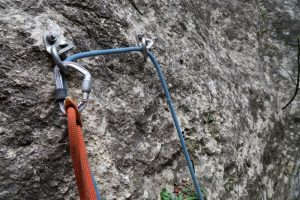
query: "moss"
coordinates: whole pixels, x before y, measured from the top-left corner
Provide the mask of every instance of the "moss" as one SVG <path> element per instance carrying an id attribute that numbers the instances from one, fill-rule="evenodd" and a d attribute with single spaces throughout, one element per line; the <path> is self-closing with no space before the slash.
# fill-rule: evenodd
<path id="1" fill-rule="evenodd" d="M 233 177 L 229 177 L 227 181 L 228 182 L 226 182 L 224 187 L 227 192 L 228 190 L 228 192 L 233 190 L 234 188 L 234 186 L 237 180 Z"/>
<path id="2" fill-rule="evenodd" d="M 214 114 L 216 112 L 212 111 L 207 111 L 209 112 L 205 112 L 203 113 L 204 117 L 204 123 L 210 124 L 216 121 Z"/>
<path id="3" fill-rule="evenodd" d="M 266 18 L 268 15 L 267 9 L 265 7 L 262 2 L 258 1 L 259 10 L 261 15 L 263 19 L 267 19 Z"/>
<path id="4" fill-rule="evenodd" d="M 209 123 L 209 124 L 214 122 L 215 120 L 214 116 L 213 115 L 209 113 L 207 117 L 207 123 Z"/>
<path id="5" fill-rule="evenodd" d="M 230 182 L 226 183 L 224 187 L 227 192 L 232 191 L 234 188 L 234 184 Z"/>
<path id="6" fill-rule="evenodd" d="M 268 12 L 266 8 L 261 0 L 256 0 L 256 3 L 258 7 L 259 12 L 262 18 L 265 19 L 268 17 Z"/>
<path id="7" fill-rule="evenodd" d="M 186 144 L 189 150 L 189 151 L 194 152 L 198 149 L 199 145 L 197 142 L 197 141 L 189 139 L 186 139 Z"/>
<path id="8" fill-rule="evenodd" d="M 268 16 L 268 12 L 266 8 L 262 2 L 260 1 L 262 0 L 258 0 L 256 1 L 259 13 L 262 20 L 261 22 L 261 26 L 259 31 L 257 31 L 257 36 L 259 39 L 263 38 L 264 35 L 268 33 L 267 23 L 268 19 L 267 21 Z"/>
<path id="9" fill-rule="evenodd" d="M 209 129 L 210 134 L 215 136 L 219 134 L 220 130 L 219 126 L 215 123 L 213 124 L 212 125 Z"/>
<path id="10" fill-rule="evenodd" d="M 277 56 L 279 55 L 280 51 L 278 47 L 273 44 L 268 42 L 269 43 L 264 43 L 262 47 L 260 49 L 261 52 L 265 55 L 270 57 Z"/>

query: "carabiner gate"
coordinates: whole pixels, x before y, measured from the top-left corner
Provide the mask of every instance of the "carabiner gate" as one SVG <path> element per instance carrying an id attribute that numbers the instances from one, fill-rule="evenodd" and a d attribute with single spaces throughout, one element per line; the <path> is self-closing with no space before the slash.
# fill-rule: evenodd
<path id="1" fill-rule="evenodd" d="M 65 68 L 71 68 L 75 69 L 84 75 L 84 78 L 82 84 L 82 98 L 81 102 L 77 105 L 78 111 L 81 112 L 86 106 L 88 102 L 89 94 L 91 90 L 91 80 L 92 82 L 91 74 L 81 65 L 77 63 L 68 61 L 63 61 L 62 63 Z M 54 76 L 56 84 L 56 92 L 58 95 L 60 91 L 65 91 L 65 95 L 66 93 L 66 85 L 64 79 L 58 66 L 55 66 L 54 71 Z M 66 113 L 64 103 L 65 99 L 59 98 L 57 98 L 61 110 L 65 115 Z"/>

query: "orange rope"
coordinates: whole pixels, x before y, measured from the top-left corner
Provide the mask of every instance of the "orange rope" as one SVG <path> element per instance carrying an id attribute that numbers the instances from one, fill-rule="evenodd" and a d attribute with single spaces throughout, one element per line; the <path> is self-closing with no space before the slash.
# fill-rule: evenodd
<path id="1" fill-rule="evenodd" d="M 68 124 L 68 128 L 70 148 L 70 152 L 73 163 L 73 165 L 77 186 L 81 200 L 97 200 L 96 192 L 94 188 L 92 176 L 89 165 L 83 136 L 82 131 L 82 123 L 80 117 L 80 113 L 78 112 L 76 104 L 69 98 L 66 98 L 65 103 L 66 112 L 67 116 Z"/>

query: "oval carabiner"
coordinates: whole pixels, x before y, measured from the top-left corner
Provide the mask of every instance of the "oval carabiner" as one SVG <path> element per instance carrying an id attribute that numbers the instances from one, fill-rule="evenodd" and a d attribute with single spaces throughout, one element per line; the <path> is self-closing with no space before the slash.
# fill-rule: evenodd
<path id="1" fill-rule="evenodd" d="M 65 68 L 70 68 L 68 67 L 75 69 L 84 75 L 84 78 L 82 84 L 82 98 L 81 102 L 77 105 L 78 111 L 80 112 L 86 107 L 91 89 L 91 82 L 92 80 L 91 75 L 88 71 L 88 70 L 84 68 L 84 67 L 77 63 L 68 61 L 63 61 L 62 64 L 63 64 Z M 56 85 L 56 90 L 65 90 L 66 88 L 63 77 L 58 66 L 55 66 L 54 70 L 54 74 Z M 61 110 L 65 115 L 64 99 L 60 99 L 59 101 L 59 105 Z"/>

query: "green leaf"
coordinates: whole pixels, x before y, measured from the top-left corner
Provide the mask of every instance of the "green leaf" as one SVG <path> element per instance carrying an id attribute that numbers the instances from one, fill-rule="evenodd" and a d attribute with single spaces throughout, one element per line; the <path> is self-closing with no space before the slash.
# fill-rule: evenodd
<path id="1" fill-rule="evenodd" d="M 183 193 L 180 192 L 178 196 L 178 200 L 183 200 Z"/>
<path id="2" fill-rule="evenodd" d="M 191 190 L 187 196 L 188 197 L 183 200 L 199 200 L 197 198 L 197 194 L 194 192 L 192 191 Z M 190 189 L 191 189 L 191 188 L 190 187 Z"/>
<path id="3" fill-rule="evenodd" d="M 185 199 L 186 200 L 197 200 L 197 198 L 195 197 L 190 196 Z"/>
<path id="4" fill-rule="evenodd" d="M 207 118 L 207 121 L 209 124 L 215 121 L 215 119 L 213 115 L 211 114 L 209 114 Z"/>
<path id="5" fill-rule="evenodd" d="M 187 194 L 191 193 L 192 191 L 191 187 L 187 186 L 186 186 L 182 189 L 182 193 L 183 192 Z"/>
<path id="6" fill-rule="evenodd" d="M 163 188 L 160 193 L 161 200 L 172 200 L 172 196 L 171 195 L 166 189 L 167 188 Z"/>

